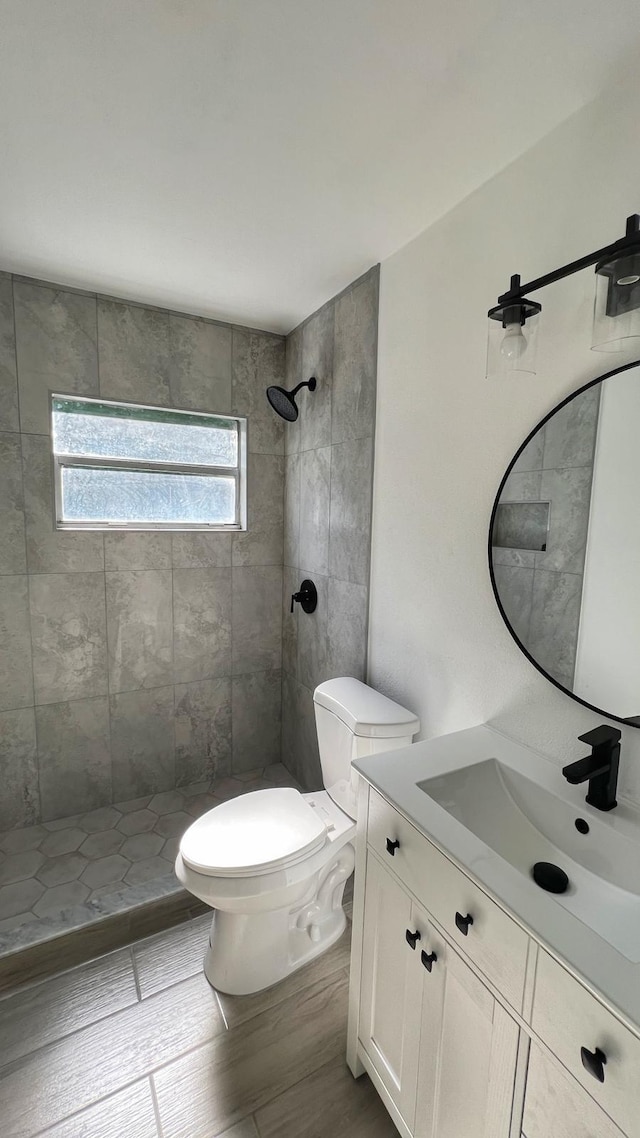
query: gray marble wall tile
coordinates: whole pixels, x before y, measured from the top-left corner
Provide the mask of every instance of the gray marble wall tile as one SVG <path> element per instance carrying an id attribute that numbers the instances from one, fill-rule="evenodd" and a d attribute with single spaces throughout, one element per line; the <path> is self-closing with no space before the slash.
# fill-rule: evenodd
<path id="1" fill-rule="evenodd" d="M 351 676 L 365 681 L 367 647 L 368 607 L 368 590 L 366 586 L 329 578 L 327 642 L 328 646 L 327 670 L 327 678 L 342 676 Z"/>
<path id="2" fill-rule="evenodd" d="M 306 391 L 301 392 L 300 407 L 300 450 L 307 450 L 331 445 L 331 419 L 334 343 L 334 305 L 329 305 L 318 312 L 304 325 L 302 336 L 302 378 L 306 380 L 315 375 L 318 384 L 314 393 Z"/>
<path id="3" fill-rule="evenodd" d="M 550 502 L 549 528 L 546 552 L 536 552 L 536 567 L 572 573 L 582 573 L 584 565 L 590 508 L 592 466 L 554 470 L 545 470 L 542 476 L 541 497 Z"/>
<path id="4" fill-rule="evenodd" d="M 297 680 L 290 672 L 282 672 L 281 744 L 281 760 L 289 772 L 297 779 L 299 773 L 298 746 Z"/>
<path id="5" fill-rule="evenodd" d="M 283 612 L 282 635 L 282 669 L 297 677 L 297 659 L 298 617 L 300 606 L 295 604 L 291 613 L 291 596 L 298 591 L 301 583 L 299 570 L 285 565 L 283 572 Z"/>
<path id="6" fill-rule="evenodd" d="M 265 392 L 269 385 L 283 386 L 285 373 L 285 358 L 284 339 L 266 334 L 233 328 L 232 366 L 233 388 L 233 410 L 235 414 L 248 417 L 249 421 L 248 438 L 249 451 L 254 452 L 282 454 L 284 449 L 284 423 L 268 404 Z"/>
<path id="7" fill-rule="evenodd" d="M 49 434 L 51 390 L 66 394 L 74 393 L 90 396 L 98 395 L 98 363 L 96 317 L 96 299 L 88 296 L 16 281 L 14 285 L 15 320 L 21 431 L 39 434 Z"/>
<path id="8" fill-rule="evenodd" d="M 164 312 L 104 299 L 98 300 L 98 334 L 100 369 L 100 394 L 106 398 L 165 406 L 170 403 L 169 368 L 169 315 Z"/>
<path id="9" fill-rule="evenodd" d="M 525 567 L 505 565 L 494 565 L 494 574 L 497 591 L 509 622 L 516 634 L 525 646 L 529 646 L 530 638 L 529 631 L 531 618 L 533 581 L 534 569 Z"/>
<path id="10" fill-rule="evenodd" d="M 329 572 L 331 576 L 364 585 L 368 584 L 370 563 L 371 512 L 373 465 L 373 440 L 368 438 L 331 447 L 331 506 Z"/>
<path id="11" fill-rule="evenodd" d="M 2 792 L 0 796 L 0 830 L 29 826 L 39 821 L 40 815 L 34 710 L 30 707 L 0 712 L 0 770 L 2 774 Z"/>
<path id="12" fill-rule="evenodd" d="M 282 565 L 282 555 L 284 536 L 283 526 L 281 524 L 267 531 L 248 531 L 238 532 L 233 535 L 232 560 L 234 566 Z"/>
<path id="13" fill-rule="evenodd" d="M 233 748 L 232 771 L 237 773 L 279 762 L 281 749 L 281 673 L 277 670 L 233 677 Z"/>
<path id="14" fill-rule="evenodd" d="M 1 277 L 0 282 L 0 430 L 9 431 L 19 431 L 18 399 L 12 282 L 10 277 Z"/>
<path id="15" fill-rule="evenodd" d="M 232 722 L 231 684 L 229 676 L 217 679 L 177 685 L 175 691 L 176 786 L 181 786 L 225 776 L 231 772 Z"/>
<path id="16" fill-rule="evenodd" d="M 544 551 L 548 540 L 550 502 L 501 502 L 497 509 L 492 537 L 495 547 L 511 548 L 523 551 Z"/>
<path id="17" fill-rule="evenodd" d="M 253 567 L 233 567 L 233 655 L 232 670 L 234 675 L 281 668 L 282 632 L 282 588 L 283 572 L 281 566 L 257 566 Z"/>
<path id="18" fill-rule="evenodd" d="M 105 566 L 106 570 L 125 570 L 168 569 L 172 568 L 172 559 L 171 534 L 158 532 L 121 532 L 104 534 L 104 546 Z"/>
<path id="19" fill-rule="evenodd" d="M 233 535 L 232 558 L 234 565 L 247 565 L 282 564 L 283 544 L 284 480 L 284 458 L 279 455 L 257 453 L 248 455 L 248 530 Z"/>
<path id="20" fill-rule="evenodd" d="M 53 703 L 105 694 L 107 690 L 107 664 L 104 575 L 100 573 L 76 573 L 32 576 L 30 582 L 31 627 L 36 704 Z"/>
<path id="21" fill-rule="evenodd" d="M 511 566 L 521 566 L 533 568 L 535 565 L 535 558 L 536 554 L 534 550 L 507 548 L 493 545 L 492 548 L 492 562 L 494 566 L 500 565 Z"/>
<path id="22" fill-rule="evenodd" d="M 175 532 L 171 535 L 172 541 L 172 562 L 174 568 L 199 568 L 232 566 L 232 554 L 233 534 L 225 532 L 194 532 Z"/>
<path id="23" fill-rule="evenodd" d="M 231 568 L 203 568 L 199 569 L 175 569 L 173 575 L 174 601 L 174 677 L 176 683 L 187 683 L 197 680 L 213 678 L 231 674 L 231 621 L 232 605 Z"/>
<path id="24" fill-rule="evenodd" d="M 500 501 L 539 501 L 542 476 L 542 470 L 526 472 L 520 472 L 512 471 L 505 483 L 500 497 Z"/>
<path id="25" fill-rule="evenodd" d="M 524 449 L 522 453 L 514 465 L 512 473 L 517 473 L 541 470 L 542 466 L 545 436 L 545 427 L 541 427 L 536 433 Z"/>
<path id="26" fill-rule="evenodd" d="M 328 611 L 329 593 L 329 578 L 314 574 L 313 579 L 318 595 L 317 607 L 314 613 L 308 615 L 300 608 L 298 615 L 297 642 L 297 675 L 299 682 L 312 691 L 320 683 L 329 678 Z M 300 574 L 302 579 L 312 575 L 301 569 Z"/>
<path id="27" fill-rule="evenodd" d="M 70 573 L 102 570 L 104 566 L 104 543 L 102 533 L 63 531 L 54 529 L 54 497 L 50 445 L 48 437 L 22 434 L 25 518 L 28 569 L 30 573 Z"/>
<path id="28" fill-rule="evenodd" d="M 109 691 L 116 692 L 164 686 L 173 682 L 173 642 L 172 575 L 171 570 L 143 570 L 137 571 L 106 572 L 107 633 L 109 664 Z"/>
<path id="29" fill-rule="evenodd" d="M 217 325 L 206 321 L 170 314 L 169 319 L 170 357 L 170 369 L 169 373 L 171 401 L 177 407 L 220 413 L 230 413 L 232 404 L 231 358 L 232 340 L 232 328 L 227 325 Z"/>
<path id="30" fill-rule="evenodd" d="M 299 563 L 300 509 L 300 479 L 301 459 L 299 454 L 292 454 L 286 456 L 285 465 L 284 502 L 284 564 L 297 567 Z"/>
<path id="31" fill-rule="evenodd" d="M 25 707 L 33 703 L 33 679 L 29 617 L 29 601 L 27 575 L 0 576 L 0 710 Z"/>
<path id="32" fill-rule="evenodd" d="M 335 305 L 335 338 L 333 372 L 332 425 L 332 443 L 339 443 L 355 439 L 371 437 L 374 433 L 376 386 L 378 291 L 378 273 L 377 268 L 358 286 L 339 298 Z"/>
<path id="33" fill-rule="evenodd" d="M 534 573 L 531 616 L 528 645 L 531 655 L 551 676 L 568 688 L 572 687 L 573 681 L 582 590 L 582 576 L 577 574 L 554 572 L 536 569 Z"/>
<path id="34" fill-rule="evenodd" d="M 329 570 L 329 525 L 331 482 L 331 447 L 326 447 L 300 453 L 300 518 L 299 541 L 299 564 L 316 573 L 326 575 Z"/>
<path id="35" fill-rule="evenodd" d="M 171 789 L 175 786 L 174 714 L 174 688 L 167 687 L 143 691 L 121 693 L 110 697 L 112 768 L 113 795 L 115 801 L 126 800 Z"/>
<path id="36" fill-rule="evenodd" d="M 546 425 L 543 461 L 543 469 L 592 466 L 593 462 L 600 400 L 600 384 L 596 385 L 575 398 L 563 408 L 555 413 Z"/>
<path id="37" fill-rule="evenodd" d="M 110 737 L 108 701 L 105 697 L 46 705 L 36 708 L 39 774 L 42 820 L 47 821 L 91 810 L 110 803 L 112 799 Z"/>
<path id="38" fill-rule="evenodd" d="M 322 774 L 319 754 L 314 705 L 312 692 L 303 685 L 298 682 L 296 693 L 296 701 L 298 725 L 298 778 L 304 790 L 309 791 L 321 789 L 323 785 Z"/>
<path id="39" fill-rule="evenodd" d="M 284 385 L 287 390 L 291 390 L 302 380 L 302 339 L 303 331 L 302 327 L 298 327 L 286 338 L 285 357 L 285 381 Z M 300 432 L 301 422 L 299 418 L 294 423 L 286 422 L 284 429 L 284 446 L 285 454 L 297 453 L 300 448 Z"/>
<path id="40" fill-rule="evenodd" d="M 22 466 L 20 438 L 17 433 L 0 433 L 0 573 L 26 573 L 26 558 Z"/>

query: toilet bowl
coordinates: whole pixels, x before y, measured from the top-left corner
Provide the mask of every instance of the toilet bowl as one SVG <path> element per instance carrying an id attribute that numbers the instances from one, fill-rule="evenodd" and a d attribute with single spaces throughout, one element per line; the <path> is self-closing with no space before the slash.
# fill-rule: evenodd
<path id="1" fill-rule="evenodd" d="M 353 678 L 329 680 L 316 689 L 314 699 L 324 790 L 304 794 L 293 788 L 271 788 L 252 792 L 218 805 L 194 822 L 183 836 L 176 862 L 176 875 L 187 890 L 214 909 L 209 946 L 204 963 L 205 976 L 216 989 L 229 994 L 248 994 L 270 987 L 329 948 L 342 934 L 347 923 L 342 903 L 344 887 L 354 869 L 357 798 L 356 772 L 350 766 L 355 757 L 408 745 L 419 728 L 418 720 L 409 711 Z"/>

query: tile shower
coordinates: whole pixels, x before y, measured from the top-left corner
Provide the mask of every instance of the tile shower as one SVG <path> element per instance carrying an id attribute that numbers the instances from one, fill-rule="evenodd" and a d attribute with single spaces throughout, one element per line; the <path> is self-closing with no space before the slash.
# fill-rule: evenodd
<path id="1" fill-rule="evenodd" d="M 529 503 L 544 502 L 549 504 L 549 527 L 545 548 L 510 548 L 493 546 L 494 571 L 502 603 L 515 630 L 538 662 L 565 687 L 572 689 L 575 667 L 598 418 L 600 391 L 596 386 L 558 412 L 534 437 L 523 451 L 505 485 L 502 498 L 505 502 Z"/>
<path id="2" fill-rule="evenodd" d="M 223 798 L 277 782 L 312 789 L 320 784 L 311 694 L 314 684 L 334 673 L 364 675 L 374 418 L 378 272 L 376 268 L 296 329 L 289 338 L 0 274 L 0 873 L 0 951 L 37 937 L 177 889 L 171 866 L 179 826 Z M 73 533 L 54 530 L 48 408 L 50 390 L 166 406 L 245 415 L 249 420 L 248 493 L 249 529 L 244 533 Z M 318 392 L 288 436 L 263 395 L 269 383 L 291 385 L 308 372 L 319 376 Z M 291 583 L 303 572 L 315 578 L 321 600 L 314 620 L 306 625 L 288 618 Z M 150 826 L 127 834 L 127 816 Z M 174 794 L 181 804 L 165 812 L 158 808 Z"/>

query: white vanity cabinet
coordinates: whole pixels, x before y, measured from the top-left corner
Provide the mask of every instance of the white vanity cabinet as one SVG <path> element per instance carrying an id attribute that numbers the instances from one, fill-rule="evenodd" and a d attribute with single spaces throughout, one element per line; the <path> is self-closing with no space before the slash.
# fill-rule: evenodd
<path id="1" fill-rule="evenodd" d="M 640 1138 L 640 1041 L 534 939 L 373 788 L 362 786 L 358 841 L 349 1016 L 348 1062 L 353 1074 L 369 1073 L 403 1138 Z M 581 1046 L 607 1052 L 605 1083 L 601 1083 L 581 1063 Z"/>

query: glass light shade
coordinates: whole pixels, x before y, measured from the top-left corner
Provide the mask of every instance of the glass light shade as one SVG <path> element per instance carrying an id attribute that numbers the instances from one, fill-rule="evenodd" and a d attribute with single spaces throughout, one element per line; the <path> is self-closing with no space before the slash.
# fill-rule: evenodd
<path id="1" fill-rule="evenodd" d="M 617 352 L 631 349 L 640 350 L 640 253 L 631 253 L 596 267 L 596 288 L 593 319 L 592 351 Z"/>
<path id="2" fill-rule="evenodd" d="M 528 318 L 523 325 L 519 322 L 509 323 L 504 326 L 500 320 L 489 318 L 486 378 L 532 375 L 536 374 L 537 340 L 540 317 L 536 314 Z"/>

